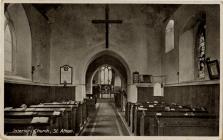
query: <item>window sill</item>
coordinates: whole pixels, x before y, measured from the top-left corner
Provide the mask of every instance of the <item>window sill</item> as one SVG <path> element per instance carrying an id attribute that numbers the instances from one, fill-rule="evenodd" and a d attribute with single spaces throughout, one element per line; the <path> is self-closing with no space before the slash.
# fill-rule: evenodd
<path id="1" fill-rule="evenodd" d="M 164 87 L 177 86 L 182 86 L 197 85 L 207 85 L 220 84 L 220 80 L 206 80 L 202 81 L 191 81 L 179 83 L 167 84 L 164 85 Z"/>
<path id="2" fill-rule="evenodd" d="M 4 75 L 4 80 L 5 82 L 18 83 L 22 83 L 27 84 L 25 83 L 30 83 L 33 81 L 30 79 L 15 75 Z"/>

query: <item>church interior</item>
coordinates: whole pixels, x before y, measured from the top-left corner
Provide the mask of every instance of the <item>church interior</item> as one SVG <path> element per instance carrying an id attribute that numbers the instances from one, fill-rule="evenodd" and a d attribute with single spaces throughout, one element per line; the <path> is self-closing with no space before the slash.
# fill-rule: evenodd
<path id="1" fill-rule="evenodd" d="M 220 133 L 220 33 L 220 4 L 214 4 L 100 4 L 88 4 L 50 3 L 46 4 L 36 3 L 4 3 L 4 87 L 4 116 L 4 136 L 11 136 L 213 136 L 218 137 Z"/>

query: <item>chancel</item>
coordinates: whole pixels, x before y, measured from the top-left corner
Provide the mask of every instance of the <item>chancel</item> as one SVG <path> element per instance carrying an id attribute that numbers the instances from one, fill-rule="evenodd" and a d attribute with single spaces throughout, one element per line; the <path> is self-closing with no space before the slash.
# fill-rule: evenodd
<path id="1" fill-rule="evenodd" d="M 8 140 L 12 136 L 61 136 L 65 137 L 92 136 L 145 136 L 149 139 L 153 136 L 200 136 L 210 138 L 220 137 L 220 50 L 220 4 L 145 4 L 114 4 L 110 3 L 100 4 L 77 4 L 59 3 L 53 4 L 33 3 L 4 3 L 4 51 L 4 126 L 4 136 Z"/>

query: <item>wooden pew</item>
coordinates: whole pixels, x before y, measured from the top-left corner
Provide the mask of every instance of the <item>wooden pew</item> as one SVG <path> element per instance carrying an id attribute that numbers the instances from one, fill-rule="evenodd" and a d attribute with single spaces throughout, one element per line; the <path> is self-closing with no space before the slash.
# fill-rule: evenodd
<path id="1" fill-rule="evenodd" d="M 41 108 L 56 109 L 65 108 L 65 115 L 63 117 L 64 120 L 63 127 L 68 130 L 74 130 L 72 131 L 76 132 L 76 123 L 77 105 L 70 105 L 56 104 L 52 105 L 48 104 L 49 105 L 45 104 L 47 105 L 41 104 L 37 105 L 32 105 L 28 108 Z"/>
<path id="2" fill-rule="evenodd" d="M 121 97 L 122 99 L 121 95 L 122 96 L 120 92 L 115 92 L 114 95 L 115 100 L 115 104 L 117 108 L 121 108 L 121 102 L 122 104 Z"/>
<path id="3" fill-rule="evenodd" d="M 47 115 L 50 117 L 51 116 L 53 112 L 57 111 L 61 111 L 61 109 L 63 109 L 62 115 L 60 119 L 59 128 L 58 126 L 58 125 L 53 128 L 56 128 L 60 130 L 63 129 L 74 129 L 74 133 L 76 131 L 77 133 L 78 128 L 76 128 L 77 125 L 76 116 L 79 116 L 76 114 L 78 114 L 75 109 L 78 106 L 79 102 L 73 101 L 70 101 L 66 102 L 58 102 L 44 103 L 37 105 L 31 105 L 30 107 L 25 110 L 16 110 L 17 111 L 29 112 L 32 111 L 37 112 L 37 111 L 39 112 L 34 114 L 43 115 Z M 85 121 L 84 119 L 79 122 L 83 122 Z M 49 112 L 50 110 L 51 112 L 51 113 Z M 82 118 L 82 116 L 79 117 Z M 21 107 L 20 109 L 22 109 Z M 15 109 L 13 110 L 15 111 Z M 58 124 L 57 122 L 56 124 Z"/>
<path id="4" fill-rule="evenodd" d="M 14 108 L 12 109 L 5 109 L 4 114 L 5 118 L 8 119 L 15 119 L 15 118 L 19 119 L 23 119 L 37 117 L 49 117 L 50 121 L 50 130 L 57 129 L 61 130 L 62 129 L 68 129 L 62 125 L 64 120 L 63 119 L 65 113 L 65 108 L 57 108 L 59 109 L 51 108 Z"/>
<path id="5" fill-rule="evenodd" d="M 90 116 L 94 115 L 94 114 L 96 111 L 96 102 L 94 98 L 90 99 L 89 98 L 85 98 L 84 101 L 86 104 L 87 111 L 88 115 L 86 116 Z"/>
<path id="6" fill-rule="evenodd" d="M 83 114 L 83 103 L 80 103 L 77 110 L 77 119 L 76 123 L 77 127 L 77 131 L 75 132 L 79 132 L 83 127 L 83 116 L 82 118 Z"/>
<path id="7" fill-rule="evenodd" d="M 18 119 L 4 118 L 4 134 L 8 136 L 14 136 L 12 135 L 19 136 L 31 136 L 32 134 L 32 129 L 33 129 L 31 125 L 32 118 Z"/>
<path id="8" fill-rule="evenodd" d="M 139 123 L 141 114 L 141 110 L 137 108 L 140 106 L 147 107 L 149 107 L 150 105 L 154 106 L 155 103 L 158 107 L 159 105 L 158 101 L 157 103 L 151 102 L 150 103 L 148 102 L 145 103 L 130 103 L 130 115 L 129 119 L 131 120 L 129 120 L 131 132 L 133 132 L 135 136 L 139 135 Z"/>
<path id="9" fill-rule="evenodd" d="M 82 121 L 83 119 L 83 124 L 86 124 L 87 120 L 87 116 L 88 118 L 87 113 L 87 108 L 85 100 L 83 103 L 82 112 L 82 119 L 83 117 Z"/>
<path id="10" fill-rule="evenodd" d="M 131 105 L 134 103 L 128 102 L 127 102 L 126 106 L 125 115 L 126 121 L 128 125 L 129 127 L 130 125 L 130 117 L 131 109 Z"/>
<path id="11" fill-rule="evenodd" d="M 46 112 L 40 111 L 42 112 L 36 111 L 27 111 L 29 112 L 24 111 L 24 112 L 13 111 L 9 112 L 10 111 L 6 112 L 5 112 L 4 116 L 6 117 L 4 118 L 22 118 L 20 119 L 26 118 L 41 117 L 48 117 L 50 120 L 50 127 L 51 129 L 55 128 L 59 128 L 60 121 L 61 115 L 61 113 L 59 112 L 52 111 L 48 112 Z"/>
<path id="12" fill-rule="evenodd" d="M 145 136 L 217 136 L 218 134 L 218 120 L 216 116 L 207 113 L 195 112 L 152 112 L 144 111 L 140 122 L 140 135 Z"/>
<path id="13" fill-rule="evenodd" d="M 148 103 L 135 103 L 134 105 L 133 112 L 133 116 L 134 116 L 132 121 L 133 125 L 132 123 L 133 128 L 132 129 L 135 136 L 139 136 L 140 134 L 140 118 L 144 109 L 142 108 L 147 108 L 151 106 L 151 105 L 154 106 L 154 104 L 159 104 L 157 103 L 152 102 Z M 161 107 L 157 107 L 155 111 L 157 111 L 159 110 L 157 109 L 162 110 L 164 109 Z"/>
<path id="14" fill-rule="evenodd" d="M 18 116 L 22 116 L 21 114 L 19 115 L 17 115 L 17 118 L 5 118 L 4 121 L 4 132 L 6 135 L 10 135 L 10 136 L 14 135 L 16 136 L 21 135 L 25 136 L 24 135 L 28 136 L 33 135 L 50 135 L 50 121 L 49 117 L 36 117 L 20 118 L 19 119 Z M 40 134 L 39 130 L 43 131 Z M 34 131 L 38 131 L 36 132 L 34 134 Z M 26 117 L 29 115 L 25 115 Z"/>
<path id="15" fill-rule="evenodd" d="M 51 116 L 48 117 L 55 117 L 53 116 L 57 115 L 57 119 L 55 120 L 54 118 L 53 120 L 55 123 L 55 127 L 53 128 L 56 128 L 60 130 L 63 129 L 68 129 L 67 125 L 64 125 L 64 120 L 67 120 L 64 118 L 68 118 L 67 116 L 68 114 L 66 112 L 66 108 L 28 108 L 25 110 L 26 112 L 29 111 L 38 112 L 39 115 L 44 114 L 42 115 L 46 114 L 44 115 L 48 114 Z M 52 113 L 53 115 L 50 115 Z"/>
<path id="16" fill-rule="evenodd" d="M 143 110 L 144 109 L 139 108 L 139 105 L 137 104 L 135 105 L 134 116 L 134 134 L 135 136 L 139 136 L 140 134 L 140 118 L 142 114 Z"/>
<path id="17" fill-rule="evenodd" d="M 87 106 L 85 101 L 84 101 L 79 104 L 79 108 L 78 113 L 79 111 L 78 115 L 78 119 L 79 131 L 81 131 L 86 123 L 87 121 Z"/>
<path id="18" fill-rule="evenodd" d="M 125 121 L 128 122 L 128 106 L 129 102 L 127 102 L 125 106 Z"/>
<path id="19" fill-rule="evenodd" d="M 68 122 L 74 124 L 70 127 L 73 129 L 75 129 L 75 133 L 78 133 L 80 130 L 81 125 L 82 121 L 82 115 L 81 115 L 83 111 L 81 111 L 82 107 L 81 108 L 81 103 L 78 101 L 68 101 L 66 102 L 57 102 L 43 103 L 44 105 L 48 105 L 52 106 L 50 105 L 54 106 L 54 104 L 57 108 L 58 105 L 73 105 L 71 106 L 75 108 L 73 109 L 72 113 L 73 111 L 71 118 L 72 116 L 72 122 Z"/>
<path id="20" fill-rule="evenodd" d="M 131 132 L 135 132 L 134 131 L 135 127 L 134 129 L 135 125 L 134 121 L 135 119 L 135 113 L 137 112 L 135 112 L 137 105 L 136 103 L 131 103 L 130 106 L 130 115 L 129 120 L 130 118 L 129 122 L 130 120 L 130 126 Z"/>
<path id="21" fill-rule="evenodd" d="M 187 107 L 178 105 L 174 103 L 168 104 L 163 101 L 161 102 L 153 101 L 151 102 L 137 103 L 136 105 L 134 121 L 134 135 L 139 136 L 140 134 L 140 124 L 141 116 L 143 111 L 146 110 L 146 112 L 155 112 L 153 113 L 160 112 L 196 112 L 207 113 L 207 110 L 203 110 L 195 108 L 192 109 Z"/>
<path id="22" fill-rule="evenodd" d="M 74 115 L 76 116 L 72 118 L 76 118 L 75 120 L 73 119 L 73 122 L 75 122 L 75 126 L 72 127 L 76 127 L 75 130 L 76 133 L 80 133 L 78 132 L 82 129 L 84 124 L 85 124 L 87 120 L 87 116 L 86 103 L 84 102 L 80 103 L 82 102 L 76 101 L 70 101 L 66 102 L 61 102 L 45 103 L 42 104 L 46 105 L 75 105 L 76 109 L 76 110 L 73 115 Z"/>
<path id="23" fill-rule="evenodd" d="M 69 100 L 70 101 L 56 102 L 46 102 L 41 104 L 49 105 L 56 104 L 69 105 L 76 105 L 80 103 L 81 102 L 77 101 Z"/>

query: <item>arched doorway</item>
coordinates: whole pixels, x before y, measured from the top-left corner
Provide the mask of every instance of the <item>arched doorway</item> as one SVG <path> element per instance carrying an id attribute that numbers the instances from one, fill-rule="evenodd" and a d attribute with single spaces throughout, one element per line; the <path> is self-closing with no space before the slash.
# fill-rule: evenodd
<path id="1" fill-rule="evenodd" d="M 113 52 L 109 51 L 105 51 L 98 54 L 94 58 L 89 64 L 87 68 L 85 77 L 86 93 L 87 95 L 91 95 L 96 94 L 97 98 L 114 98 L 115 93 L 119 91 L 121 91 L 126 92 L 129 79 L 130 73 L 128 66 L 122 58 Z M 124 108 L 126 100 L 122 105 L 122 108 Z M 108 73 L 106 75 L 106 68 Z M 102 78 L 103 79 L 105 80 L 103 82 Z"/>
<path id="2" fill-rule="evenodd" d="M 114 98 L 114 94 L 126 89 L 126 78 L 124 78 L 122 74 L 120 74 L 119 70 L 118 70 L 113 66 L 107 64 L 103 64 L 105 65 L 100 66 L 93 74 L 91 78 L 91 83 L 92 87 L 91 90 L 91 94 L 96 94 L 97 98 Z"/>

